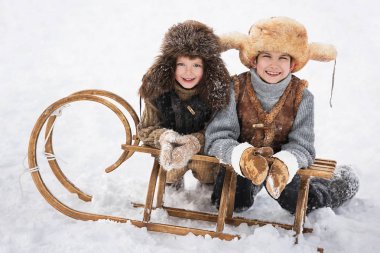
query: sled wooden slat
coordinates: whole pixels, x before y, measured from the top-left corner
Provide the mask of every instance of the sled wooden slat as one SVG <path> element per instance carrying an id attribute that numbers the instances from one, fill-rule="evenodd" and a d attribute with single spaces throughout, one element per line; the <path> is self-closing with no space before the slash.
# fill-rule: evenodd
<path id="1" fill-rule="evenodd" d="M 181 218 L 211 222 L 217 222 L 218 215 L 217 214 L 202 212 L 171 207 L 161 206 L 166 212 L 167 210 L 168 215 L 174 217 Z M 264 226 L 269 224 L 278 227 L 289 230 L 295 230 L 293 225 L 274 222 L 255 219 L 251 219 L 240 217 L 227 217 L 225 221 L 226 224 L 234 226 L 238 226 L 244 223 L 250 226 L 256 225 L 259 226 Z M 303 227 L 303 233 L 310 233 L 314 230 L 311 228 L 307 228 Z M 137 208 L 143 208 L 144 206 L 143 204 L 133 203 L 133 206 Z"/>
<path id="2" fill-rule="evenodd" d="M 158 157 L 160 153 L 160 150 L 158 149 L 147 146 L 136 146 L 124 144 L 121 145 L 122 149 L 127 150 L 140 152 L 144 153 L 148 153 Z M 195 155 L 190 159 L 198 161 L 203 161 L 213 163 L 220 163 L 220 162 L 217 158 L 209 156 L 201 155 Z"/>
<path id="3" fill-rule="evenodd" d="M 239 235 L 235 235 L 224 233 L 219 233 L 214 231 L 208 230 L 199 229 L 186 227 L 182 227 L 178 226 L 165 224 L 151 223 L 140 223 L 136 224 L 133 224 L 139 227 L 146 227 L 148 231 L 161 232 L 167 233 L 184 236 L 190 233 L 191 233 L 198 236 L 204 236 L 208 235 L 212 237 L 213 238 L 218 238 L 220 239 L 229 241 L 235 239 L 235 238 L 239 239 L 240 237 Z"/>

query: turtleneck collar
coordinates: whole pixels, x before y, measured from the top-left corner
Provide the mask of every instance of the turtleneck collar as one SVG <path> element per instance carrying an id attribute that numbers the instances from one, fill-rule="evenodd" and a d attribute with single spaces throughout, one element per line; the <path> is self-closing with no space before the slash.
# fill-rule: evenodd
<path id="1" fill-rule="evenodd" d="M 194 87 L 191 89 L 187 89 L 183 87 L 179 84 L 176 82 L 174 89 L 176 93 L 179 97 L 181 100 L 185 101 L 189 99 L 195 95 L 197 95 L 199 92 L 199 87 L 198 85 Z"/>
<path id="2" fill-rule="evenodd" d="M 277 98 L 281 96 L 291 80 L 291 73 L 284 79 L 278 83 L 274 84 L 269 84 L 264 81 L 258 76 L 256 71 L 255 69 L 251 69 L 250 71 L 251 75 L 251 80 L 253 87 L 255 91 L 259 96 L 266 97 Z"/>

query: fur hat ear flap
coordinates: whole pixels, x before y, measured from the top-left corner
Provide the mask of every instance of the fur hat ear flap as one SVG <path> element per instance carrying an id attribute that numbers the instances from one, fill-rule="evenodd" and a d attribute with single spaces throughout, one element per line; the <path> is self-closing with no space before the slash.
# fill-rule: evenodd
<path id="1" fill-rule="evenodd" d="M 250 62 L 252 55 L 251 55 L 253 51 L 250 47 L 251 45 L 249 36 L 238 32 L 232 32 L 234 33 L 230 33 L 223 35 L 222 35 L 218 38 L 220 38 L 221 52 L 223 52 L 231 49 L 235 49 L 239 51 L 239 56 L 242 63 L 249 68 L 251 68 L 251 64 Z"/>
<path id="2" fill-rule="evenodd" d="M 247 35 L 237 32 L 232 32 L 234 33 L 230 33 L 223 35 L 219 36 L 220 44 L 222 53 L 223 52 L 232 49 L 236 49 L 240 51 L 243 49 L 244 45 L 247 45 L 249 37 Z"/>
<path id="3" fill-rule="evenodd" d="M 309 46 L 309 59 L 312 60 L 318 61 L 325 62 L 331 61 L 336 59 L 337 55 L 337 51 L 335 47 L 333 45 L 320 43 L 310 43 Z"/>
<path id="4" fill-rule="evenodd" d="M 144 99 L 148 98 L 151 99 L 155 98 L 169 90 L 173 87 L 174 77 L 174 73 L 173 64 L 170 59 L 166 59 L 162 55 L 156 59 L 155 63 L 151 66 L 147 72 L 143 77 L 141 86 L 139 90 L 140 96 Z"/>

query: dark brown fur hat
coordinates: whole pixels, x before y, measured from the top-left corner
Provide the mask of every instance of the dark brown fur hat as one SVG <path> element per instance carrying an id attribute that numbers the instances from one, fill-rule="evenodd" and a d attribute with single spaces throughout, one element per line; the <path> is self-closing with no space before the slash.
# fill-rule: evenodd
<path id="1" fill-rule="evenodd" d="M 176 60 L 178 56 L 198 57 L 202 58 L 204 67 L 203 77 L 199 84 L 200 89 L 200 93 L 205 102 L 213 109 L 220 109 L 224 107 L 228 104 L 229 94 L 229 85 L 231 80 L 220 54 L 221 50 L 218 37 L 214 34 L 212 29 L 197 21 L 189 20 L 182 23 L 172 26 L 165 35 L 161 47 L 161 53 L 156 59 L 154 63 L 143 77 L 139 93 L 142 98 L 151 100 L 156 98 L 162 94 L 173 89 L 176 82 L 175 78 Z"/>

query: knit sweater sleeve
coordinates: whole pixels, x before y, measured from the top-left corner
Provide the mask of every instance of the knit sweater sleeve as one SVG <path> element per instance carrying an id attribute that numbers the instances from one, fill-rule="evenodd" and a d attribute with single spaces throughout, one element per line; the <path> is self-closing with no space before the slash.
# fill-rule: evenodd
<path id="1" fill-rule="evenodd" d="M 233 83 L 230 88 L 230 101 L 227 107 L 217 112 L 213 119 L 208 125 L 206 129 L 205 136 L 205 152 L 207 155 L 214 156 L 221 160 L 224 163 L 231 164 L 231 160 L 232 152 L 235 147 L 239 145 L 239 143 L 237 140 L 240 134 L 240 128 L 237 114 L 236 109 L 235 94 L 234 96 Z"/>
<path id="2" fill-rule="evenodd" d="M 145 101 L 145 106 L 141 120 L 137 127 L 137 129 L 138 135 L 141 141 L 146 145 L 151 146 L 156 148 L 160 148 L 159 139 L 162 133 L 168 129 L 166 129 L 161 127 L 158 115 L 158 111 L 153 104 L 148 101 Z"/>
<path id="3" fill-rule="evenodd" d="M 305 89 L 303 95 L 296 117 L 293 124 L 292 129 L 288 136 L 288 142 L 282 146 L 282 150 L 287 151 L 294 155 L 296 157 L 298 164 L 298 168 L 304 168 L 310 165 L 314 162 L 315 157 L 314 138 L 315 140 L 314 129 L 314 98 L 312 94 L 309 90 Z"/>

